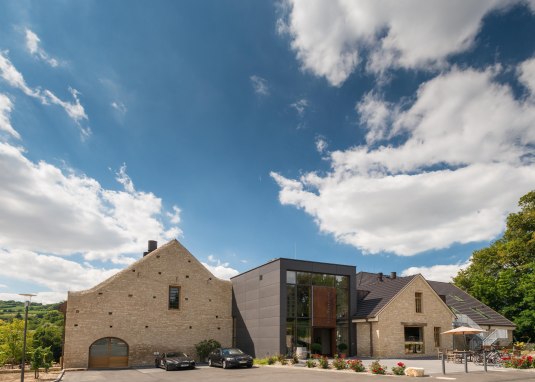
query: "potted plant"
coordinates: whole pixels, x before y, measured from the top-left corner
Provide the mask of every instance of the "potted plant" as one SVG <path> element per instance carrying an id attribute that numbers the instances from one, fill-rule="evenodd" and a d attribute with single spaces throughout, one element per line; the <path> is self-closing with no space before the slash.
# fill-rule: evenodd
<path id="1" fill-rule="evenodd" d="M 345 357 L 346 354 L 345 354 L 348 347 L 345 343 L 339 343 L 337 347 L 339 352 L 342 357 Z"/>
<path id="2" fill-rule="evenodd" d="M 314 354 L 320 354 L 322 350 L 322 345 L 319 343 L 312 343 L 311 346 L 311 352 Z"/>

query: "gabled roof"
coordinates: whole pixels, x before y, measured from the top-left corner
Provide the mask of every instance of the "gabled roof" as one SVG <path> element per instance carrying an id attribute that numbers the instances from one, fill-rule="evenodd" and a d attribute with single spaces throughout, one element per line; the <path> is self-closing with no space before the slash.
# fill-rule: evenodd
<path id="1" fill-rule="evenodd" d="M 354 318 L 358 319 L 374 317 L 406 286 L 416 277 L 416 275 L 405 277 L 390 278 L 385 276 L 382 277 L 382 281 L 379 280 L 378 274 L 363 272 L 359 272 L 357 275 L 357 291 L 365 291 L 369 292 L 365 297 L 357 302 L 357 312 Z"/>
<path id="2" fill-rule="evenodd" d="M 428 282 L 438 295 L 445 296 L 446 303 L 455 314 L 462 314 L 467 316 L 479 325 L 482 326 L 506 326 L 515 327 L 515 324 L 483 303 L 459 288 L 453 284 L 449 283 L 434 281 L 428 281 Z"/>

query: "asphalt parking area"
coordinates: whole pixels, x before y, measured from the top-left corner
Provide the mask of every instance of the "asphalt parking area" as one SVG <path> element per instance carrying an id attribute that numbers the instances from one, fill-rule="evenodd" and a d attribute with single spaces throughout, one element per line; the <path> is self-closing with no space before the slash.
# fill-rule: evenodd
<path id="1" fill-rule="evenodd" d="M 64 373 L 63 382 L 102 382 L 106 381 L 121 382 L 196 381 L 208 381 L 229 382 L 233 381 L 272 382 L 323 382 L 327 380 L 338 382 L 378 382 L 382 380 L 388 382 L 395 380 L 414 380 L 414 378 L 399 376 L 380 376 L 365 374 L 359 374 L 349 371 L 319 370 L 310 370 L 305 368 L 289 367 L 259 367 L 236 369 L 211 368 L 206 366 L 200 366 L 193 370 L 166 371 L 162 369 L 151 368 L 143 369 L 73 371 Z M 432 374 L 421 379 L 425 381 L 466 381 L 472 382 L 535 381 L 535 373 L 510 370 L 493 370 L 488 372 L 454 373 L 445 375 L 439 374 Z"/>

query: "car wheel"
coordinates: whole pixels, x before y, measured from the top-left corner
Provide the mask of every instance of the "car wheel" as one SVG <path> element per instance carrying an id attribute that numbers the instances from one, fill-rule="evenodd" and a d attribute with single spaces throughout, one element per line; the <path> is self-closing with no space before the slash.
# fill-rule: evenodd
<path id="1" fill-rule="evenodd" d="M 169 366 L 166 362 L 165 366 L 165 370 L 168 371 L 170 370 Z"/>
<path id="2" fill-rule="evenodd" d="M 227 361 L 225 359 L 222 364 L 222 367 L 225 369 L 229 368 L 228 367 Z"/>
<path id="3" fill-rule="evenodd" d="M 252 368 L 252 364 L 248 364 L 247 367 L 248 368 Z"/>
<path id="4" fill-rule="evenodd" d="M 208 366 L 211 367 L 213 366 L 211 358 L 209 358 L 208 361 Z"/>

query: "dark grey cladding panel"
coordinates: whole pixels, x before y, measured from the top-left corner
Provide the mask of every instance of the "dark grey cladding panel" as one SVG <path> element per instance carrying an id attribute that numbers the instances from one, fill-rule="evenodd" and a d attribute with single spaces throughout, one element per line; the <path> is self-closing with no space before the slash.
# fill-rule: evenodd
<path id="1" fill-rule="evenodd" d="M 314 262 L 301 260 L 285 259 L 280 259 L 282 271 L 291 270 L 319 273 L 324 273 L 350 276 L 354 277 L 356 273 L 356 267 L 354 266 L 325 263 Z"/>

